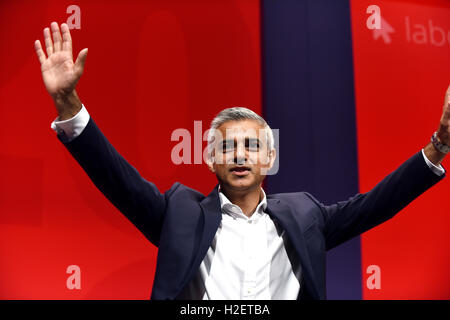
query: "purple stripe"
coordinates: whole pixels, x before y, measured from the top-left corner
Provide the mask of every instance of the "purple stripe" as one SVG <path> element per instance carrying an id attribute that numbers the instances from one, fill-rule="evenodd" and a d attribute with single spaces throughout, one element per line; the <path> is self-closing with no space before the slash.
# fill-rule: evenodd
<path id="1" fill-rule="evenodd" d="M 280 130 L 280 168 L 277 175 L 268 177 L 266 186 L 269 193 L 300 191 L 308 191 L 324 203 L 328 204 L 347 199 L 358 192 L 358 174 L 352 50 L 350 9 L 348 1 L 324 0 L 263 0 L 261 7 L 262 39 L 263 109 L 265 117 L 272 127 Z M 359 237 L 329 252 L 327 266 L 327 299 L 362 299 L 360 241 Z"/>

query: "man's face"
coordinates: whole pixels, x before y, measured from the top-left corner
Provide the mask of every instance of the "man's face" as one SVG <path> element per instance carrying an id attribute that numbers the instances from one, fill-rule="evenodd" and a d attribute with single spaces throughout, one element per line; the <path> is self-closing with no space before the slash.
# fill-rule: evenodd
<path id="1" fill-rule="evenodd" d="M 232 190 L 239 191 L 249 190 L 260 186 L 267 172 L 273 164 L 275 157 L 275 150 L 269 152 L 268 148 L 266 131 L 263 126 L 254 120 L 239 120 L 237 121 L 227 121 L 217 128 L 215 139 L 213 154 L 213 161 L 209 165 L 210 169 L 215 173 L 222 187 Z"/>

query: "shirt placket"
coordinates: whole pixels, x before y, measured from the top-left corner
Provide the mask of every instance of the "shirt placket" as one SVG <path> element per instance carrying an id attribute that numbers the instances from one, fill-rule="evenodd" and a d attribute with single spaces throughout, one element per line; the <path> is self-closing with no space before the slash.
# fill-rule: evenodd
<path id="1" fill-rule="evenodd" d="M 256 294 L 257 280 L 257 263 L 256 259 L 257 247 L 256 248 L 257 238 L 255 220 L 251 219 L 247 219 L 244 224 L 246 233 L 244 245 L 244 251 L 247 262 L 244 274 L 243 285 L 242 299 L 247 300 L 255 299 Z"/>

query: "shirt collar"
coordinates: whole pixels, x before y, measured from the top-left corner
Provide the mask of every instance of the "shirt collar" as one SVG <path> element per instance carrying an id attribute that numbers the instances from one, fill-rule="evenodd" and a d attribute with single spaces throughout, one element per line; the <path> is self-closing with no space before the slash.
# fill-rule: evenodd
<path id="1" fill-rule="evenodd" d="M 218 188 L 220 203 L 222 213 L 226 213 L 234 218 L 244 218 L 249 219 L 242 211 L 240 207 L 232 203 L 231 202 L 220 190 L 220 186 L 219 184 Z M 263 193 L 263 198 L 258 205 L 255 210 L 250 219 L 254 217 L 255 217 L 256 219 L 255 214 L 261 215 L 265 213 L 264 212 L 267 206 L 267 202 L 266 195 L 263 189 L 261 187 L 262 195 Z"/>

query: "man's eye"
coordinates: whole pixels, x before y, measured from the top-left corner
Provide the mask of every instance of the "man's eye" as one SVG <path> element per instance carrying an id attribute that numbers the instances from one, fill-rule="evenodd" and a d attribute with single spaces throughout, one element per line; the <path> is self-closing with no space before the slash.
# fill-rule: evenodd
<path id="1" fill-rule="evenodd" d="M 226 142 L 225 141 L 222 145 L 222 151 L 225 152 L 234 150 L 234 143 Z"/>
<path id="2" fill-rule="evenodd" d="M 250 140 L 249 142 L 248 140 L 247 146 L 249 150 L 258 150 L 260 146 L 259 145 L 259 141 L 257 140 Z"/>

